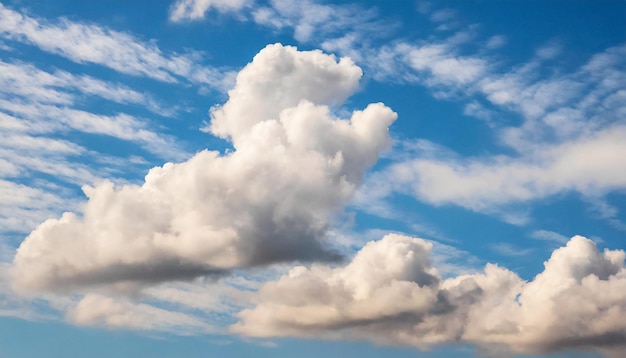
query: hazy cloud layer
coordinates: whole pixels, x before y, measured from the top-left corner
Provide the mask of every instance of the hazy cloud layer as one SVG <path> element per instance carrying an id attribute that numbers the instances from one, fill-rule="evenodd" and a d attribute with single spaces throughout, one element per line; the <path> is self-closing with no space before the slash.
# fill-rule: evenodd
<path id="1" fill-rule="evenodd" d="M 313 337 L 332 339 L 362 339 L 385 345 L 410 345 L 420 348 L 427 348 L 435 344 L 461 342 L 477 344 L 487 351 L 500 352 L 504 349 L 515 353 L 545 353 L 571 348 L 591 348 L 612 351 L 626 348 L 626 285 L 625 252 L 620 250 L 600 252 L 593 242 L 580 236 L 573 237 L 566 245 L 554 251 L 545 265 L 544 271 L 527 283 L 514 273 L 496 265 L 488 264 L 483 273 L 459 276 L 443 280 L 428 259 L 433 244 L 420 239 L 391 234 L 378 241 L 369 243 L 345 266 L 333 268 L 328 266 L 296 267 L 278 280 L 265 283 L 259 290 L 255 307 L 239 313 L 241 321 L 231 327 L 233 332 L 259 337 L 282 336 Z"/>
<path id="2" fill-rule="evenodd" d="M 372 104 L 362 111 L 355 111 L 349 120 L 334 119 L 326 105 L 338 103 L 356 89 L 362 71 L 347 59 L 337 60 L 318 51 L 304 52 L 277 44 L 266 46 L 240 74 L 226 104 L 212 109 L 212 121 L 208 128 L 212 133 L 232 140 L 235 150 L 224 155 L 208 151 L 200 152 L 186 162 L 153 168 L 147 175 L 144 185 L 115 187 L 110 181 L 83 189 L 88 198 L 82 214 L 66 213 L 60 218 L 46 221 L 28 236 L 19 248 L 14 261 L 14 276 L 17 287 L 28 289 L 60 289 L 65 287 L 126 282 L 157 282 L 174 279 L 188 279 L 201 275 L 219 275 L 232 268 L 293 260 L 332 260 L 338 257 L 322 244 L 329 216 L 340 211 L 361 181 L 366 169 L 375 163 L 380 152 L 389 145 L 387 127 L 396 119 L 396 114 L 382 104 Z"/>

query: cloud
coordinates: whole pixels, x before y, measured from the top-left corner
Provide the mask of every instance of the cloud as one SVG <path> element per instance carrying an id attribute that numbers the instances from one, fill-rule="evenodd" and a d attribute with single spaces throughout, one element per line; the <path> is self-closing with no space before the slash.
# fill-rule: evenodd
<path id="1" fill-rule="evenodd" d="M 205 14 L 211 9 L 215 9 L 220 12 L 236 12 L 249 5 L 254 1 L 251 0 L 179 0 L 171 6 L 169 15 L 171 21 L 178 22 L 185 20 L 196 20 L 204 18 Z"/>
<path id="2" fill-rule="evenodd" d="M 445 159 L 417 158 L 393 164 L 384 171 L 373 175 L 363 189 L 366 193 L 369 187 L 380 187 L 395 191 L 412 195 L 423 201 L 437 205 L 454 204 L 473 210 L 491 213 L 504 205 L 530 201 L 564 192 L 577 192 L 585 196 L 601 196 L 609 192 L 626 188 L 626 181 L 622 175 L 626 167 L 621 159 L 626 153 L 626 126 L 616 125 L 575 141 L 567 142 L 563 144 L 543 147 L 541 152 L 535 153 L 529 158 L 518 158 L 501 155 L 492 158 L 460 159 Z M 388 195 L 389 191 L 382 190 L 378 194 L 381 198 Z"/>
<path id="3" fill-rule="evenodd" d="M 28 202 L 17 204 L 6 200 L 0 207 L 0 232 L 27 234 L 40 222 L 48 218 L 58 216 L 60 207 L 74 209 L 73 192 L 75 184 L 95 183 L 106 177 L 120 174 L 121 168 L 127 176 L 135 166 L 130 158 L 111 157 L 105 153 L 85 147 L 86 143 L 79 144 L 73 136 L 78 132 L 115 138 L 138 145 L 148 152 L 169 160 L 178 159 L 188 156 L 171 137 L 153 130 L 147 120 L 121 113 L 114 115 L 95 114 L 78 109 L 86 99 L 101 98 L 115 103 L 140 105 L 156 113 L 167 115 L 171 110 L 164 109 L 148 95 L 140 93 L 122 85 L 108 82 L 84 75 L 76 75 L 60 70 L 48 72 L 29 64 L 19 62 L 11 63 L 0 61 L 0 162 L 2 166 L 0 176 L 4 187 L 12 187 L 17 196 L 28 198 Z M 49 205 L 50 197 L 55 198 L 54 205 Z"/>
<path id="4" fill-rule="evenodd" d="M 363 72 L 348 58 L 342 58 L 337 62 L 333 56 L 328 56 L 319 51 L 308 52 L 304 57 L 288 47 L 284 48 L 279 45 L 269 45 L 265 51 L 255 57 L 253 64 L 240 71 L 235 88 L 229 91 L 229 100 L 222 106 L 217 106 L 211 109 L 212 122 L 205 130 L 224 138 L 230 138 L 236 148 L 240 142 L 247 140 L 254 126 L 270 119 L 279 119 L 284 109 L 307 105 L 302 100 L 315 104 L 339 105 L 358 88 L 358 82 Z M 293 133 L 304 141 L 304 133 Z M 306 120 L 301 120 L 299 124 L 305 124 Z M 322 130 L 327 128 L 306 128 Z M 294 125 L 293 131 L 299 127 Z"/>
<path id="5" fill-rule="evenodd" d="M 181 147 L 180 142 L 154 128 L 154 122 L 119 112 L 107 115 L 85 111 L 82 107 L 90 101 L 103 99 L 113 104 L 140 107 L 162 116 L 170 116 L 175 110 L 163 107 L 151 95 L 134 90 L 121 84 L 102 80 L 86 75 L 75 74 L 60 70 L 45 71 L 32 64 L 16 61 L 0 61 L 0 179 L 10 196 L 29 200 L 18 203 L 5 200 L 0 207 L 0 232 L 4 235 L 26 234 L 35 228 L 36 224 L 59 215 L 59 207 L 74 211 L 76 184 L 95 183 L 106 177 L 128 175 L 138 166 L 130 159 L 113 156 L 75 138 L 77 133 L 114 138 L 137 145 L 149 153 L 168 160 L 179 160 L 188 156 Z M 87 35 L 73 34 L 68 29 L 83 26 L 95 34 L 98 27 L 65 23 L 66 29 L 21 15 L 0 5 L 0 36 L 17 36 L 12 30 L 25 32 L 17 41 L 29 39 L 42 46 L 55 35 L 61 38 L 59 46 L 76 46 L 82 50 L 88 49 L 90 44 L 70 41 L 73 36 Z M 111 47 L 105 64 L 115 66 L 116 50 L 129 44 L 116 43 L 114 38 L 110 38 L 115 45 Z M 100 33 L 102 43 L 107 43 L 105 31 Z M 76 61 L 83 62 L 79 56 Z"/>
<path id="6" fill-rule="evenodd" d="M 436 22 L 446 22 L 452 20 L 456 17 L 456 13 L 454 10 L 447 8 L 439 10 L 438 10 L 432 13 L 430 16 L 431 21 Z"/>
<path id="7" fill-rule="evenodd" d="M 462 51 L 461 48 L 466 47 L 476 36 L 474 27 L 470 27 L 441 40 L 419 41 L 411 41 L 403 39 L 397 39 L 379 47 L 369 46 L 358 48 L 348 46 L 338 47 L 341 53 L 362 53 L 358 58 L 362 60 L 362 65 L 369 69 L 374 79 L 384 82 L 404 82 L 410 84 L 420 84 L 434 90 L 436 96 L 446 98 L 453 98 L 456 93 L 468 93 L 474 91 L 474 86 L 482 79 L 491 73 L 492 65 L 486 55 L 470 55 L 467 50 Z"/>
<path id="8" fill-rule="evenodd" d="M 107 176 L 114 168 L 91 168 L 83 163 L 69 162 L 78 157 L 94 157 L 95 162 L 103 160 L 107 157 L 103 152 L 96 153 L 74 142 L 63 139 L 76 132 L 107 136 L 136 144 L 151 153 L 169 160 L 179 159 L 188 156 L 171 137 L 153 130 L 149 121 L 122 113 L 105 115 L 88 112 L 78 108 L 86 98 L 95 97 L 122 104 L 137 104 L 159 114 L 168 115 L 171 110 L 163 109 L 153 98 L 122 85 L 107 82 L 88 76 L 74 75 L 64 71 L 47 72 L 25 63 L 9 63 L 0 61 L 0 127 L 2 131 L 0 145 L 0 159 L 12 163 L 0 172 L 1 177 L 23 177 L 35 172 L 49 174 L 68 182 L 81 184 L 92 183 L 102 176 Z M 7 167 L 13 170 L 7 173 Z"/>
<path id="9" fill-rule="evenodd" d="M 3 233 L 10 232 L 21 232 L 26 228 L 33 228 L 43 220 L 53 216 L 57 207 L 62 205 L 71 207 L 72 202 L 62 190 L 44 190 L 39 188 L 35 188 L 5 180 L 0 178 L 0 195 L 3 199 L 0 203 L 0 227 Z"/>
<path id="10" fill-rule="evenodd" d="M 488 63 L 485 59 L 475 56 L 460 56 L 454 46 L 467 41 L 473 34 L 473 27 L 466 31 L 460 31 L 441 42 L 416 44 L 404 39 L 393 38 L 392 34 L 400 27 L 400 23 L 380 18 L 378 11 L 375 7 L 365 8 L 356 4 L 328 4 L 311 1 L 270 0 L 267 4 L 254 4 L 250 1 L 235 1 L 224 7 L 222 1 L 206 0 L 182 0 L 175 3 L 169 16 L 176 21 L 187 19 L 193 20 L 203 18 L 208 10 L 214 8 L 221 12 L 235 12 L 242 21 L 251 18 L 256 24 L 280 31 L 293 31 L 292 35 L 295 40 L 301 43 L 313 43 L 325 50 L 348 56 L 372 72 L 373 77 L 379 80 L 396 82 L 402 79 L 408 82 L 423 82 L 432 87 L 451 85 L 462 87 L 473 84 L 485 74 Z M 455 10 L 450 9 L 441 9 L 429 15 L 430 19 L 439 24 L 439 29 L 446 30 L 457 27 Z M 499 47 L 504 43 L 503 36 L 496 37 L 490 43 L 491 48 Z M 381 47 L 372 43 L 372 39 L 383 39 L 390 44 Z"/>
<path id="11" fill-rule="evenodd" d="M 533 232 L 532 232 L 530 236 L 535 239 L 540 240 L 547 241 L 560 244 L 564 244 L 568 241 L 567 237 L 563 235 L 556 232 L 545 230 L 537 230 Z"/>
<path id="12" fill-rule="evenodd" d="M 431 45 L 409 51 L 413 68 L 431 72 L 432 78 L 426 77 L 426 83 L 437 84 L 453 90 L 459 86 L 469 93 L 485 95 L 484 100 L 473 100 L 466 108 L 466 113 L 478 115 L 489 122 L 500 144 L 506 147 L 507 153 L 464 157 L 445 148 L 398 153 L 392 158 L 393 163 L 369 177 L 362 190 L 369 196 L 358 195 L 360 207 L 384 207 L 383 200 L 393 193 L 407 194 L 425 202 L 436 205 L 457 205 L 472 210 L 499 216 L 512 223 L 524 223 L 526 215 L 515 214 L 510 209 L 535 200 L 562 193 L 574 192 L 599 206 L 605 194 L 625 189 L 626 183 L 619 173 L 626 170 L 621 159 L 626 152 L 626 131 L 621 114 L 626 113 L 625 86 L 626 74 L 623 70 L 625 45 L 614 47 L 594 56 L 576 71 L 537 80 L 542 67 L 541 59 L 534 59 L 508 73 L 498 74 L 482 66 L 485 72 L 475 72 L 477 76 L 465 76 L 467 69 L 458 72 L 453 67 L 446 67 L 450 74 L 436 72 L 428 67 L 449 56 L 449 45 Z M 508 115 L 507 110 L 521 115 L 521 124 L 513 126 L 496 118 Z M 604 216 L 619 226 L 614 213 Z M 606 214 L 609 210 L 597 210 Z"/>
<path id="13" fill-rule="evenodd" d="M 320 4 L 309 0 L 296 2 L 285 0 L 272 0 L 269 7 L 258 7 L 253 13 L 253 18 L 258 24 L 279 29 L 286 28 L 293 29 L 293 35 L 296 40 L 302 42 L 315 41 L 319 39 L 328 40 L 350 34 L 357 36 L 364 41 L 367 41 L 364 35 L 369 34 L 376 37 L 390 29 L 388 25 L 376 20 L 377 12 L 371 9 L 366 9 L 353 5 L 340 5 Z"/>
<path id="14" fill-rule="evenodd" d="M 378 318 L 393 318 L 404 312 L 424 313 L 438 300 L 435 288 L 438 284 L 437 272 L 430 267 L 429 256 L 432 245 L 424 241 L 412 239 L 404 236 L 390 234 L 380 241 L 366 244 L 347 266 L 333 269 L 327 266 L 315 265 L 310 269 L 300 266 L 293 268 L 288 274 L 273 282 L 269 282 L 262 286 L 259 293 L 259 304 L 253 310 L 244 310 L 240 315 L 243 321 L 232 328 L 234 332 L 256 336 L 305 335 L 321 333 L 327 328 L 340 331 L 345 328 L 367 326 Z"/>
<path id="15" fill-rule="evenodd" d="M 512 353 L 544 353 L 573 348 L 604 349 L 623 348 L 626 336 L 626 270 L 624 266 L 625 252 L 620 250 L 600 252 L 592 241 L 579 236 L 574 237 L 564 246 L 554 251 L 542 272 L 529 282 L 525 282 L 512 272 L 492 264 L 487 265 L 483 273 L 463 275 L 443 280 L 429 260 L 432 244 L 423 240 L 389 233 L 379 241 L 366 244 L 347 265 L 333 268 L 325 265 L 299 266 L 277 280 L 265 283 L 260 289 L 254 307 L 239 313 L 240 322 L 231 327 L 232 332 L 259 337 L 286 336 L 333 339 L 362 339 L 385 345 L 409 345 L 424 349 L 440 344 L 459 342 L 475 344 L 488 351 L 505 348 Z"/>
<path id="16" fill-rule="evenodd" d="M 86 294 L 79 302 L 69 309 L 65 318 L 70 322 L 77 325 L 104 326 L 114 328 L 159 331 L 169 331 L 175 328 L 179 334 L 203 332 L 207 333 L 211 331 L 212 327 L 193 316 L 177 312 L 173 312 L 146 304 L 122 300 L 118 297 L 114 298 L 98 294 Z"/>
<path id="17" fill-rule="evenodd" d="M 319 51 L 300 52 L 293 48 L 278 44 L 266 46 L 240 74 L 226 104 L 212 109 L 212 121 L 208 128 L 212 133 L 231 140 L 236 150 L 224 155 L 204 150 L 185 162 L 155 167 L 148 173 L 144 184 L 117 187 L 109 182 L 83 188 L 88 198 L 82 214 L 66 213 L 60 218 L 45 221 L 21 243 L 14 260 L 15 286 L 23 289 L 46 290 L 125 282 L 146 283 L 185 279 L 206 275 L 220 275 L 234 268 L 261 265 L 279 261 L 304 260 L 334 260 L 338 256 L 323 244 L 330 216 L 340 212 L 360 183 L 365 171 L 376 162 L 380 152 L 390 145 L 387 129 L 397 115 L 381 103 L 371 104 L 361 111 L 355 111 L 349 120 L 336 119 L 331 114 L 328 104 L 337 105 L 357 88 L 362 71 L 348 59 L 336 59 Z"/>
<path id="18" fill-rule="evenodd" d="M 87 95 L 100 97 L 118 103 L 124 104 L 129 103 L 142 105 L 156 113 L 163 112 L 153 99 L 149 99 L 146 95 L 119 84 L 110 83 L 85 75 L 81 76 L 58 70 L 52 73 L 41 70 L 30 64 L 20 63 L 9 63 L 0 61 L 0 85 L 2 85 L 2 96 L 16 95 L 22 97 L 26 97 L 33 102 L 62 105 L 77 103 L 77 97 L 82 97 Z"/>
<path id="19" fill-rule="evenodd" d="M 0 146 L 0 159 L 6 158 L 16 169 L 16 173 L 24 173 L 33 171 L 56 175 L 70 182 L 79 184 L 92 183 L 105 173 L 110 172 L 113 168 L 101 168 L 102 173 L 96 174 L 93 169 L 79 163 L 69 164 L 68 159 L 80 155 L 96 155 L 80 145 L 67 140 L 57 139 L 59 135 L 76 132 L 105 136 L 133 143 L 160 157 L 172 160 L 183 158 L 186 154 L 171 136 L 153 131 L 146 120 L 122 113 L 110 116 L 92 113 L 63 106 L 23 102 L 17 99 L 10 101 L 0 99 L 0 127 L 4 131 L 1 136 L 4 140 Z M 105 155 L 101 153 L 97 159 L 104 159 Z"/>
<path id="20" fill-rule="evenodd" d="M 129 34 L 90 24 L 77 23 L 63 18 L 55 24 L 21 14 L 0 4 L 0 35 L 8 40 L 22 42 L 36 46 L 44 51 L 59 55 L 78 63 L 91 63 L 103 66 L 125 74 L 148 77 L 159 81 L 176 82 L 183 78 L 190 82 L 209 86 L 214 89 L 223 90 L 230 85 L 230 72 L 199 65 L 197 61 L 197 54 L 168 54 L 160 50 L 155 42 L 145 42 Z"/>
<path id="21" fill-rule="evenodd" d="M 301 43 L 314 43 L 326 51 L 339 53 L 343 56 L 348 56 L 357 62 L 365 57 L 364 49 L 368 48 L 372 39 L 383 38 L 398 27 L 398 23 L 378 19 L 378 12 L 376 8 L 364 8 L 357 4 L 327 4 L 309 0 L 296 1 L 286 0 L 272 0 L 265 2 L 257 2 L 253 0 L 237 0 L 233 1 L 217 0 L 177 0 L 170 9 L 170 20 L 176 22 L 191 21 L 204 19 L 207 13 L 212 10 L 233 15 L 238 21 L 246 21 L 251 20 L 258 25 L 278 31 L 291 31 L 295 40 Z"/>
<path id="22" fill-rule="evenodd" d="M 365 47 L 374 38 L 381 38 L 396 28 L 398 24 L 378 19 L 378 11 L 374 8 L 364 8 L 357 4 L 325 4 L 310 0 L 297 1 L 283 0 L 272 0 L 265 2 L 257 2 L 253 0 L 237 0 L 233 1 L 217 0 L 178 0 L 170 9 L 170 20 L 176 22 L 191 21 L 204 19 L 207 13 L 213 10 L 221 13 L 233 15 L 238 21 L 246 21 L 251 20 L 258 25 L 278 31 L 291 31 L 295 40 L 301 43 L 317 43 L 319 47 L 327 51 L 337 51 L 343 56 L 349 56 L 354 60 L 361 59 L 361 47 Z M 354 48 L 354 44 L 359 44 L 359 49 Z"/>
<path id="23" fill-rule="evenodd" d="M 447 45 L 442 44 L 438 45 L 427 45 L 419 47 L 402 48 L 403 52 L 408 50 L 406 56 L 409 66 L 416 71 L 429 71 L 430 75 L 426 82 L 435 85 L 443 84 L 460 85 L 471 83 L 483 76 L 487 66 L 484 60 L 477 58 L 455 56 Z"/>
<path id="24" fill-rule="evenodd" d="M 489 38 L 485 45 L 487 48 L 492 49 L 499 48 L 507 44 L 507 40 L 506 36 L 502 35 L 494 35 Z"/>
<path id="25" fill-rule="evenodd" d="M 527 256 L 532 253 L 535 249 L 529 248 L 525 249 L 508 243 L 503 242 L 499 242 L 491 245 L 489 245 L 491 250 L 492 250 L 503 256 L 513 257 L 518 256 Z"/>
<path id="26" fill-rule="evenodd" d="M 547 143 L 558 143 L 575 140 L 619 123 L 626 108 L 624 97 L 626 73 L 623 69 L 626 44 L 607 49 L 591 57 L 589 61 L 578 69 L 570 73 L 557 72 L 551 75 L 544 75 L 543 58 L 537 57 L 507 73 L 492 73 L 477 83 L 476 88 L 493 105 L 522 115 L 523 122 L 518 126 L 500 126 L 496 128 L 501 142 L 521 153 L 533 147 Z"/>

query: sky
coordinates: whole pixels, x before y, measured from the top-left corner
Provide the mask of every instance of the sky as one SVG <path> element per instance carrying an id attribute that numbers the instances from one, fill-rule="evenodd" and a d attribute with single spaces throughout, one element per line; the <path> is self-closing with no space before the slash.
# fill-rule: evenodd
<path id="1" fill-rule="evenodd" d="M 0 3 L 0 358 L 85 356 L 92 357 L 533 357 L 624 358 L 626 342 L 626 1 L 324 1 L 320 0 L 18 1 Z"/>

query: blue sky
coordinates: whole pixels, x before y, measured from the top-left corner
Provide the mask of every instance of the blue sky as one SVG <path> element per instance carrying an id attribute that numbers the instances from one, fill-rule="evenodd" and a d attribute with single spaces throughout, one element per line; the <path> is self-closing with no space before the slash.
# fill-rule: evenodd
<path id="1" fill-rule="evenodd" d="M 205 0 L 80 2 L 69 1 L 6 1 L 0 9 L 0 357 L 78 356 L 163 357 L 259 356 L 462 357 L 622 357 L 626 347 L 625 191 L 626 185 L 626 3 L 622 1 L 442 1 L 434 2 Z"/>

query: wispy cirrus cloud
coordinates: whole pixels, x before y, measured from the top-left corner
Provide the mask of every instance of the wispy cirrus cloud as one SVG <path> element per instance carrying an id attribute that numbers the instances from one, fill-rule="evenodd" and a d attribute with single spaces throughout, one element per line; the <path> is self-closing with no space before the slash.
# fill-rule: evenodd
<path id="1" fill-rule="evenodd" d="M 197 20 L 203 18 L 207 12 L 213 9 L 223 13 L 234 12 L 241 11 L 243 7 L 250 6 L 255 0 L 178 0 L 170 7 L 170 21 L 179 22 L 187 20 Z"/>
<path id="2" fill-rule="evenodd" d="M 3 199 L 0 205 L 0 227 L 2 233 L 13 232 L 19 233 L 28 228 L 33 228 L 43 220 L 53 216 L 57 211 L 59 206 L 75 207 L 75 203 L 70 195 L 57 186 L 52 188 L 40 187 L 39 188 L 18 183 L 0 178 L 0 195 Z"/>
<path id="3" fill-rule="evenodd" d="M 365 35 L 367 34 L 378 37 L 383 33 L 387 33 L 392 25 L 378 19 L 376 10 L 363 8 L 354 4 L 342 5 L 321 4 L 314 1 L 304 1 L 296 2 L 280 0 L 271 0 L 268 6 L 261 6 L 255 9 L 252 14 L 254 20 L 257 24 L 277 29 L 288 29 L 293 31 L 293 37 L 300 42 L 321 42 L 333 39 L 346 38 L 346 36 L 356 36 L 366 42 Z"/>
<path id="4" fill-rule="evenodd" d="M 519 127 L 495 122 L 492 126 L 501 144 L 513 150 L 516 154 L 498 154 L 467 158 L 443 148 L 435 151 L 423 147 L 411 155 L 398 156 L 398 162 L 377 174 L 373 174 L 363 190 L 376 186 L 378 197 L 385 197 L 394 191 L 414 196 L 420 200 L 437 205 L 453 204 L 477 211 L 495 214 L 509 204 L 523 203 L 565 192 L 577 192 L 584 197 L 598 199 L 610 192 L 624 189 L 626 185 L 619 174 L 626 169 L 621 164 L 626 149 L 623 145 L 625 130 L 621 119 L 626 108 L 625 90 L 626 72 L 621 70 L 626 46 L 619 46 L 594 56 L 577 71 L 547 79 L 536 79 L 540 62 L 533 61 L 509 73 L 499 74 L 487 72 L 465 84 L 458 77 L 452 83 L 485 96 L 490 105 L 485 107 L 501 116 L 510 111 L 519 113 L 523 119 Z M 444 85 L 447 77 L 432 71 L 431 76 L 438 76 Z M 481 112 L 479 108 L 472 108 L 471 113 Z M 374 195 L 368 199 L 376 200 Z"/>
<path id="5" fill-rule="evenodd" d="M 559 244 L 564 244 L 568 241 L 567 237 L 559 233 L 547 230 L 537 230 L 533 232 L 532 232 L 530 236 L 535 239 L 540 240 L 551 242 Z"/>
<path id="6" fill-rule="evenodd" d="M 14 122 L 19 122 L 18 126 L 29 128 L 37 127 L 30 134 L 59 133 L 74 131 L 85 133 L 108 136 L 140 145 L 150 152 L 168 159 L 179 159 L 186 154 L 170 136 L 158 133 L 150 128 L 147 121 L 124 113 L 108 116 L 80 110 L 45 105 L 12 103 L 6 106 L 0 100 L 0 107 L 10 113 Z M 16 129 L 14 132 L 20 133 Z"/>
<path id="7" fill-rule="evenodd" d="M 113 30 L 93 24 L 85 24 L 63 19 L 53 22 L 28 16 L 0 4 L 0 36 L 9 41 L 17 41 L 36 46 L 44 51 L 65 57 L 77 63 L 91 63 L 110 68 L 121 73 L 138 76 L 142 76 L 165 82 L 176 82 L 182 80 L 201 85 L 206 85 L 214 89 L 223 90 L 230 87 L 233 74 L 227 70 L 222 70 L 198 64 L 198 54 L 165 53 L 153 42 L 141 40 L 130 34 Z"/>
<path id="8" fill-rule="evenodd" d="M 397 27 L 397 23 L 380 19 L 376 8 L 366 8 L 356 4 L 345 4 L 341 5 L 322 3 L 310 0 L 300 1 L 272 0 L 262 4 L 252 0 L 223 1 L 207 0 L 181 0 L 174 3 L 170 10 L 170 20 L 177 22 L 185 20 L 196 21 L 203 19 L 208 11 L 214 9 L 222 13 L 229 13 L 243 21 L 252 21 L 258 25 L 278 31 L 289 31 L 298 42 L 318 44 L 322 49 L 339 53 L 343 56 L 349 56 L 354 60 L 359 62 L 362 58 L 361 47 L 365 46 L 374 38 L 380 38 L 390 33 Z M 361 44 L 358 49 L 353 47 L 357 44 Z"/>
<path id="9" fill-rule="evenodd" d="M 146 91 L 138 91 L 122 84 L 107 81 L 88 75 L 56 69 L 44 70 L 33 64 L 7 59 L 14 56 L 9 56 L 0 62 L 0 162 L 4 164 L 0 170 L 0 178 L 14 188 L 19 197 L 27 198 L 33 202 L 11 205 L 5 200 L 1 215 L 4 225 L 0 228 L 1 232 L 28 232 L 38 223 L 58 213 L 58 204 L 73 209 L 77 187 L 120 175 L 122 169 L 128 174 L 137 165 L 133 159 L 144 155 L 153 155 L 172 161 L 187 155 L 181 147 L 156 121 L 123 113 L 127 110 L 138 110 L 160 119 L 176 114 L 177 109 L 163 104 Z M 130 60 L 122 56 L 116 65 L 114 51 L 122 47 L 133 48 L 132 44 L 116 42 L 121 39 L 137 41 L 132 37 L 101 31 L 94 25 L 76 24 L 63 20 L 61 25 L 29 17 L 0 5 L 0 35 L 10 41 L 20 41 L 40 46 L 44 50 L 67 57 L 79 63 L 104 61 L 105 66 L 117 66 L 125 71 L 135 71 L 129 68 L 124 69 L 123 61 Z M 79 142 L 76 137 L 78 133 L 111 139 L 137 146 L 138 153 L 127 158 L 111 156 L 105 148 L 93 148 L 90 142 Z M 113 103 L 118 112 L 113 114 L 94 113 L 86 107 L 93 100 Z M 99 46 L 95 37 L 101 36 L 102 43 L 111 47 L 101 46 L 102 56 L 89 55 L 90 46 Z M 56 210 L 44 200 L 38 201 L 35 195 L 54 198 Z M 158 51 L 156 47 L 144 47 L 144 55 L 150 50 Z M 81 33 L 81 28 L 92 34 Z M 103 53 L 110 50 L 107 57 Z"/>
<path id="10" fill-rule="evenodd" d="M 126 86 L 103 81 L 86 75 L 75 75 L 68 72 L 59 70 L 52 72 L 44 71 L 30 64 L 18 62 L 12 63 L 0 61 L 0 83 L 3 89 L 2 96 L 18 96 L 26 98 L 33 102 L 63 105 L 75 104 L 84 96 L 94 96 L 122 104 L 138 104 L 156 112 L 160 112 L 155 100 Z"/>

